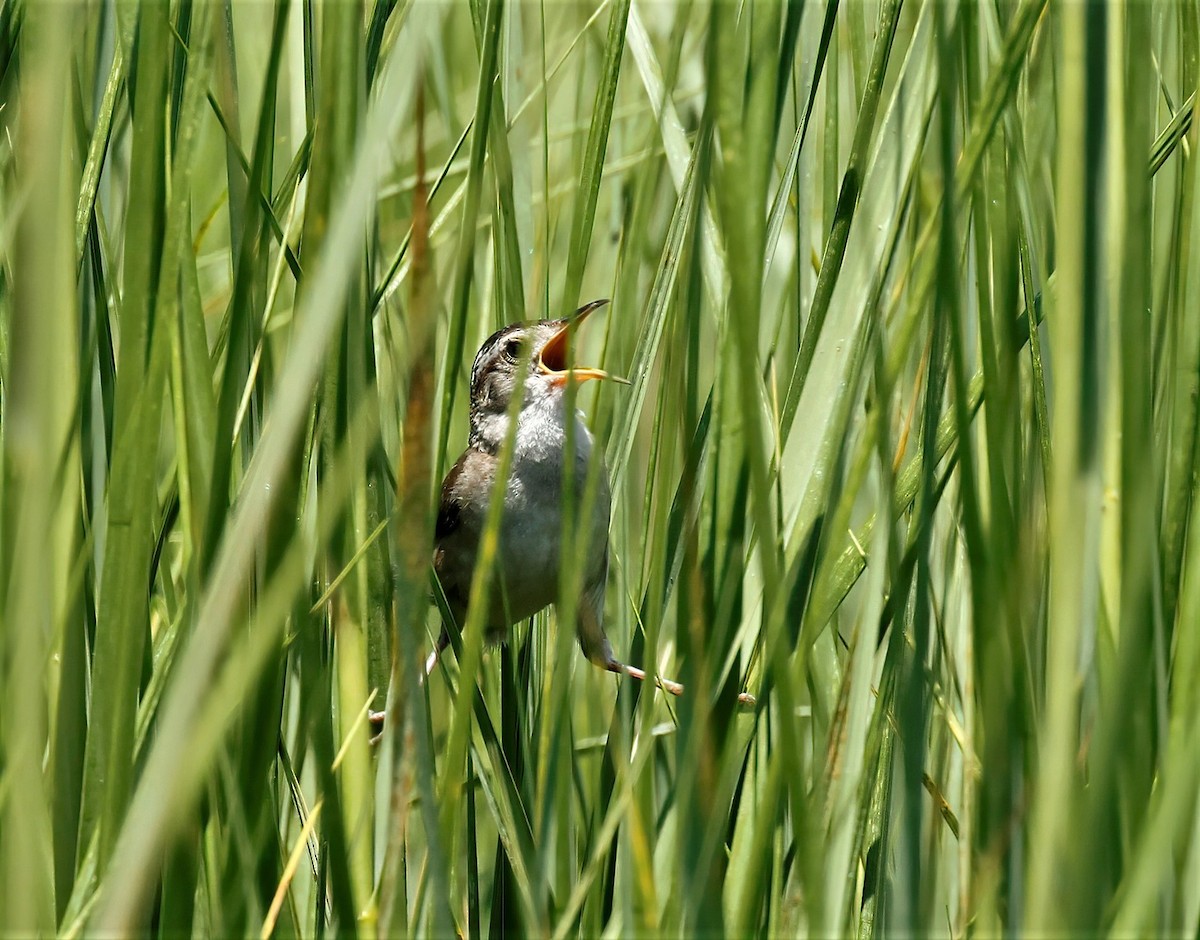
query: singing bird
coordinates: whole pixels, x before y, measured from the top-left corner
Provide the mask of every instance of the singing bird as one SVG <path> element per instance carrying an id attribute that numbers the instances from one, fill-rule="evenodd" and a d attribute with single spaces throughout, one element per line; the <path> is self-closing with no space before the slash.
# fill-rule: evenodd
<path id="1" fill-rule="evenodd" d="M 560 566 L 568 552 L 562 543 L 564 504 L 584 508 L 588 469 L 595 443 L 581 412 L 567 408 L 568 383 L 594 380 L 627 381 L 595 368 L 568 366 L 568 344 L 574 329 L 609 301 L 597 299 L 562 319 L 518 322 L 502 328 L 485 341 L 475 358 L 471 375 L 468 446 L 443 481 L 436 525 L 433 564 L 457 625 L 465 624 L 474 570 L 491 498 L 502 491 L 504 502 L 499 529 L 499 545 L 483 622 L 489 642 L 504 642 L 511 626 L 557 601 Z M 592 664 L 611 672 L 645 680 L 645 671 L 617 660 L 603 627 L 611 495 L 605 470 L 602 465 L 588 525 L 581 592 L 575 607 L 575 632 L 583 653 Z M 501 450 L 510 432 L 510 402 L 515 394 L 521 395 L 510 471 L 501 491 L 496 486 Z M 427 676 L 450 639 L 443 627 L 437 646 L 426 662 Z M 677 696 L 684 692 L 680 683 L 659 677 L 659 686 Z M 753 697 L 742 694 L 742 703 L 753 703 Z M 573 491 L 564 492 L 568 479 Z"/>
<path id="2" fill-rule="evenodd" d="M 595 444 L 581 412 L 567 408 L 567 386 L 571 381 L 606 380 L 628 383 L 597 368 L 568 368 L 568 339 L 576 327 L 609 301 L 597 299 L 564 319 L 512 323 L 487 338 L 476 355 L 471 374 L 469 444 L 443 482 L 435 533 L 434 566 L 457 624 L 464 624 L 475 564 L 499 467 L 500 453 L 510 429 L 509 405 L 514 394 L 522 395 L 509 474 L 503 490 L 504 508 L 500 521 L 499 544 L 484 622 L 489 642 L 505 641 L 510 626 L 542 610 L 557 600 L 560 566 L 566 553 L 562 540 L 564 506 L 569 502 L 582 511 L 588 470 Z M 576 636 L 587 660 L 606 670 L 643 679 L 644 671 L 617 661 L 603 627 L 611 496 L 606 473 L 602 465 L 587 527 L 581 594 L 576 604 Z M 437 648 L 426 663 L 428 674 L 449 638 L 444 629 Z M 676 694 L 683 692 L 678 683 L 663 679 L 662 687 Z M 574 492 L 565 493 L 568 459 L 574 464 L 569 477 Z M 525 381 L 518 387 L 523 356 L 527 358 Z"/>

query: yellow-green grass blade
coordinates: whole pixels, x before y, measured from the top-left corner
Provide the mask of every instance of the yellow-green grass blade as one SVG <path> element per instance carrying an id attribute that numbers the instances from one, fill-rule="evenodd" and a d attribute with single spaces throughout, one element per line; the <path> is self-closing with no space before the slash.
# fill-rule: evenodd
<path id="1" fill-rule="evenodd" d="M 462 368 L 468 311 L 474 277 L 476 221 L 480 203 L 491 113 L 492 92 L 497 74 L 497 56 L 500 18 L 503 0 L 489 0 L 480 45 L 481 53 L 466 193 L 457 244 L 453 278 L 454 293 L 450 311 L 449 342 L 440 381 L 441 396 L 443 401 L 438 424 L 438 445 L 435 452 L 434 468 L 439 471 L 445 463 L 450 423 Z"/>
<path id="2" fill-rule="evenodd" d="M 583 153 L 579 194 L 572 219 L 562 304 L 563 312 L 574 309 L 579 301 L 585 266 L 593 236 L 593 226 L 602 171 L 611 125 L 631 0 L 614 0 L 610 14 L 602 67 L 591 110 L 591 122 Z"/>
<path id="3" fill-rule="evenodd" d="M 72 45 L 66 10 L 50 8 L 28 12 L 21 25 L 20 51 L 27 69 L 16 105 L 20 107 L 24 129 L 15 184 L 31 199 L 18 218 L 13 294 L 7 310 L 2 431 L 3 464 L 0 556 L 5 564 L 0 599 L 3 612 L 3 703 L 0 707 L 0 827 L 0 877 L 3 883 L 0 929 L 13 933 L 52 933 L 70 887 L 72 832 L 63 847 L 54 837 L 54 826 L 73 823 L 76 809 L 53 797 L 43 778 L 43 763 L 53 715 L 42 679 L 53 649 L 61 649 L 67 620 L 76 612 L 66 602 L 73 546 L 80 540 L 74 517 L 79 503 L 79 445 L 73 417 L 78 401 L 77 341 L 71 314 L 72 234 L 70 216 L 75 184 L 67 110 L 60 105 L 68 96 Z M 61 674 L 60 682 L 79 682 L 77 671 Z M 72 764 L 74 755 L 57 754 L 54 763 Z M 78 714 L 62 714 L 63 723 L 78 722 Z"/>
<path id="4" fill-rule="evenodd" d="M 1097 546 L 1101 476 L 1101 390 L 1106 370 L 1099 343 L 1102 316 L 1097 273 L 1101 250 L 1097 203 L 1087 196 L 1100 181 L 1101 165 L 1094 148 L 1100 129 L 1086 117 L 1102 100 L 1103 78 L 1087 69 L 1089 52 L 1096 56 L 1101 39 L 1093 25 L 1107 15 L 1100 9 L 1066 8 L 1060 48 L 1065 72 L 1060 87 L 1061 178 L 1058 188 L 1058 215 L 1084 220 L 1059 236 L 1057 300 L 1048 317 L 1057 354 L 1053 381 L 1054 409 L 1052 432 L 1054 460 L 1049 497 L 1049 624 L 1046 657 L 1046 702 L 1040 731 L 1039 754 L 1028 861 L 1029 890 L 1027 920 L 1032 929 L 1051 930 L 1072 922 L 1095 897 L 1080 886 L 1084 894 L 1065 908 L 1057 875 L 1069 852 L 1069 841 L 1078 824 L 1082 782 L 1073 769 L 1079 738 L 1078 702 L 1080 645 L 1087 639 L 1094 645 L 1098 624 Z"/>
<path id="5" fill-rule="evenodd" d="M 120 884 L 110 885 L 108 898 L 96 915 L 112 925 L 130 923 L 148 886 L 147 879 L 160 844 L 167 840 L 178 820 L 174 794 L 165 802 L 163 785 L 185 744 L 206 682 L 225 647 L 238 607 L 238 597 L 254 548 L 253 533 L 260 533 L 268 518 L 270 485 L 282 478 L 307 409 L 306 401 L 320 363 L 320 356 L 340 318 L 341 304 L 373 206 L 370 196 L 378 180 L 380 153 L 407 107 L 415 82 L 411 64 L 390 59 L 381 80 L 390 94 L 369 112 L 364 133 L 343 191 L 343 197 L 332 216 L 323 254 L 313 273 L 314 281 L 287 358 L 275 383 L 273 419 L 259 443 L 242 490 L 247 496 L 239 502 L 227 528 L 238 536 L 225 536 L 196 618 L 206 626 L 191 639 L 180 662 L 179 675 L 164 703 L 161 734 L 150 752 L 131 819 L 126 824 Z M 425 18 L 416 18 L 423 36 Z"/>

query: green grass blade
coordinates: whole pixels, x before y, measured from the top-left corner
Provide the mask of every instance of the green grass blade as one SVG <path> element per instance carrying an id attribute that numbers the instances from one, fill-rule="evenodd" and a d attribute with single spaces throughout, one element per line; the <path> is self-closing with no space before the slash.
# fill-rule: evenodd
<path id="1" fill-rule="evenodd" d="M 139 197 L 130 201 L 124 289 L 120 318 L 121 340 L 115 400 L 113 456 L 108 496 L 108 535 L 105 542 L 92 679 L 94 695 L 87 750 L 81 830 L 89 839 L 93 831 L 100 831 L 98 853 L 102 868 L 110 855 L 132 786 L 132 749 L 136 701 L 148 622 L 146 574 L 153 545 L 153 501 L 145 497 L 154 491 L 155 463 L 161 411 L 161 350 L 166 331 L 152 329 L 166 220 L 165 145 L 165 113 L 160 104 L 167 81 L 166 41 L 169 29 L 165 8 L 147 4 L 139 10 L 138 81 L 134 96 L 133 164 L 141 182 Z"/>
<path id="2" fill-rule="evenodd" d="M 68 602 L 71 558 L 78 540 L 79 454 L 74 415 L 78 404 L 78 340 L 72 315 L 71 276 L 74 260 L 70 202 L 75 196 L 67 101 L 72 51 L 69 10 L 44 8 L 28 12 L 21 25 L 20 52 L 26 69 L 19 99 L 23 128 L 17 182 L 31 200 L 17 220 L 12 295 L 5 304 L 6 365 L 0 426 L 2 433 L 0 556 L 5 564 L 0 590 L 4 627 L 0 642 L 3 671 L 0 738 L 0 930 L 15 934 L 52 933 L 67 899 L 55 893 L 69 891 L 74 832 L 55 835 L 54 828 L 76 819 L 78 793 L 52 795 L 42 768 L 52 720 L 50 690 L 43 687 L 44 665 L 71 626 L 63 622 L 74 613 Z M 54 763 L 70 768 L 74 755 L 57 754 Z M 63 673 L 62 682 L 80 682 L 81 674 Z M 78 715 L 62 714 L 64 725 L 78 720 Z"/>

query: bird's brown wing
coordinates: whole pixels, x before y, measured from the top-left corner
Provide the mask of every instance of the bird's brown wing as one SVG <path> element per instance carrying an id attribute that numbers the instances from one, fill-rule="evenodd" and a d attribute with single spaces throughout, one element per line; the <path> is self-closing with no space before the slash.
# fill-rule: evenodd
<path id="1" fill-rule="evenodd" d="M 482 522 L 486 514 L 486 501 L 491 489 L 495 458 L 475 448 L 467 448 L 443 481 L 435 529 L 434 566 L 452 604 L 466 605 Z"/>
<path id="2" fill-rule="evenodd" d="M 486 504 L 491 492 L 497 462 L 495 457 L 470 446 L 460 457 L 443 481 L 438 514 L 435 529 L 435 541 L 438 546 L 452 536 L 469 534 L 460 532 L 465 525 L 469 530 L 478 527 L 486 513 Z M 478 532 L 470 532 L 474 537 L 478 538 Z"/>
<path id="3" fill-rule="evenodd" d="M 461 523 L 464 502 L 457 490 L 457 485 L 462 476 L 471 451 L 466 451 L 448 473 L 442 484 L 439 508 L 435 528 L 435 544 L 439 543 L 457 529 Z"/>
<path id="4" fill-rule="evenodd" d="M 458 460 L 443 480 L 435 529 L 433 551 L 433 566 L 448 601 L 457 619 L 464 608 L 469 582 L 463 583 L 463 564 L 454 562 L 461 553 L 461 546 L 455 545 L 469 538 L 467 521 L 470 513 L 462 483 L 471 452 L 469 448 Z"/>

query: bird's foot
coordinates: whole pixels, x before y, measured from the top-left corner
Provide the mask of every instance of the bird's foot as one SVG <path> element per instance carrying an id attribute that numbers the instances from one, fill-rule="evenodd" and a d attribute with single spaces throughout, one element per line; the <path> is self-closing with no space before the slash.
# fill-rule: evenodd
<path id="1" fill-rule="evenodd" d="M 605 670 L 618 674 L 622 674 L 641 681 L 647 681 L 647 676 L 645 671 L 637 667 L 630 666 L 613 659 L 604 665 Z M 663 677 L 656 677 L 655 681 L 660 688 L 676 696 L 681 696 L 685 688 L 679 683 Z"/>
<path id="2" fill-rule="evenodd" d="M 380 744 L 383 736 L 383 729 L 386 717 L 386 711 L 381 710 L 379 711 L 369 710 L 367 716 L 368 722 L 376 732 L 369 739 L 369 745 L 376 746 Z"/>
<path id="3" fill-rule="evenodd" d="M 443 630 L 433 650 L 428 656 L 424 665 L 424 674 L 422 682 L 431 675 L 438 662 L 440 655 L 449 642 L 448 634 Z M 373 711 L 368 711 L 368 721 L 376 731 L 369 744 L 375 745 L 379 744 L 382 738 L 386 714 L 385 710 Z"/>
<path id="4" fill-rule="evenodd" d="M 647 681 L 647 676 L 644 670 L 620 662 L 613 659 L 603 666 L 608 671 L 629 676 L 629 677 L 643 681 Z M 682 696 L 684 692 L 684 686 L 678 682 L 664 677 L 655 677 L 656 684 L 664 690 L 676 696 Z M 738 706 L 752 708 L 758 704 L 755 696 L 747 692 L 741 692 L 738 697 Z"/>

